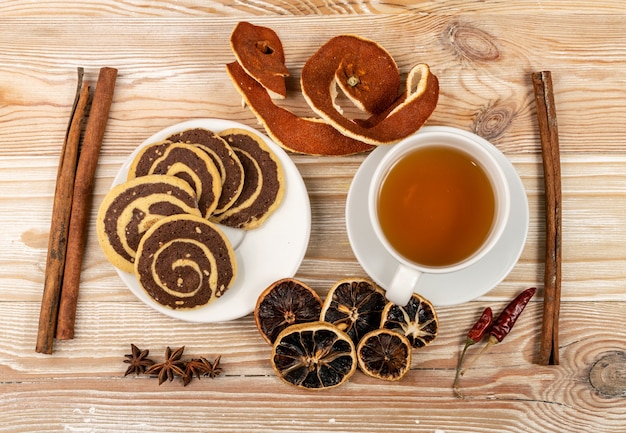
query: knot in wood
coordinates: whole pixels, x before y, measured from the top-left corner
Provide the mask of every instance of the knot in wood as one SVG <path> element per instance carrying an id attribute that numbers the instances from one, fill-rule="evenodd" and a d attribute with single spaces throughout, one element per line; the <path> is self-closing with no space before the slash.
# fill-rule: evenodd
<path id="1" fill-rule="evenodd" d="M 487 140 L 494 140 L 503 135 L 510 126 L 517 113 L 517 107 L 513 104 L 505 104 L 497 101 L 485 107 L 483 107 L 476 113 L 472 127 L 473 132 Z"/>
<path id="2" fill-rule="evenodd" d="M 471 25 L 454 21 L 449 24 L 444 31 L 444 42 L 450 45 L 458 58 L 474 62 L 498 61 L 501 56 L 500 52 L 494 40 L 495 38 L 486 32 L 478 28 Z"/>
<path id="3" fill-rule="evenodd" d="M 605 355 L 595 362 L 590 371 L 589 376 L 590 382 L 599 394 L 605 397 L 626 397 L 626 352 L 614 352 Z"/>

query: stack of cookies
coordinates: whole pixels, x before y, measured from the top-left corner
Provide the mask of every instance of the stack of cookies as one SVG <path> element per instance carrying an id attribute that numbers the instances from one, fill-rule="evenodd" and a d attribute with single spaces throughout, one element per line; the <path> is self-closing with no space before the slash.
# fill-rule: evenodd
<path id="1" fill-rule="evenodd" d="M 111 189 L 106 195 L 99 209 L 97 220 L 98 240 L 108 260 L 120 270 L 135 274 L 140 285 L 157 303 L 173 309 L 189 309 L 206 305 L 221 296 L 235 281 L 237 266 L 232 245 L 221 229 L 220 225 L 246 230 L 256 229 L 276 210 L 282 199 L 284 188 L 283 170 L 278 158 L 259 136 L 244 129 L 229 129 L 218 134 L 202 128 L 194 128 L 177 133 L 160 142 L 151 143 L 141 148 L 131 163 L 127 180 Z"/>

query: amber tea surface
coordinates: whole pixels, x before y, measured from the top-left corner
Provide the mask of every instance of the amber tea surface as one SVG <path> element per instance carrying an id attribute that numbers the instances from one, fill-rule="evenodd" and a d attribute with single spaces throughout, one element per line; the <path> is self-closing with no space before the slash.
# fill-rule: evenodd
<path id="1" fill-rule="evenodd" d="M 466 153 L 450 147 L 433 145 L 417 149 L 403 156 L 390 170 L 383 182 L 379 194 L 377 211 L 381 228 L 389 243 L 403 256 L 414 263 L 431 267 L 437 267 L 453 265 L 473 255 L 486 240 L 493 223 L 496 203 L 493 188 L 484 169 Z"/>

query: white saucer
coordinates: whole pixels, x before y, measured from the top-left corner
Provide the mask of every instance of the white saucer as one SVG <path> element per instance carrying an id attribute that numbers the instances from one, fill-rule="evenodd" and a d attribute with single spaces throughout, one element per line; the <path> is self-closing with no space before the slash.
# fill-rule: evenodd
<path id="1" fill-rule="evenodd" d="M 456 128 L 435 126 L 424 127 L 417 133 L 429 131 L 448 131 L 471 136 L 482 144 L 494 155 L 504 171 L 509 184 L 511 195 L 511 206 L 510 219 L 500 240 L 493 249 L 480 261 L 466 269 L 446 274 L 425 274 L 420 277 L 417 288 L 418 293 L 430 300 L 436 306 L 446 306 L 460 304 L 482 296 L 496 286 L 507 276 L 519 259 L 527 237 L 529 220 L 528 202 L 522 182 L 514 167 L 502 153 L 489 142 L 473 134 Z M 367 196 L 373 170 L 391 147 L 379 146 L 367 157 L 358 170 L 353 180 L 348 194 L 346 206 L 346 220 L 348 237 L 356 258 L 370 277 L 383 288 L 389 283 L 397 262 L 383 247 L 374 233 L 368 214 Z"/>
<path id="2" fill-rule="evenodd" d="M 175 133 L 192 128 L 204 128 L 218 133 L 228 128 L 239 128 L 248 130 L 261 137 L 278 157 L 282 164 L 286 186 L 282 202 L 276 210 L 259 228 L 247 231 L 220 226 L 233 245 L 237 263 L 237 274 L 235 282 L 223 296 L 205 307 L 189 310 L 175 310 L 167 308 L 156 302 L 140 287 L 134 275 L 116 269 L 122 280 L 139 299 L 156 310 L 169 316 L 187 321 L 207 323 L 231 320 L 245 316 L 253 311 L 258 297 L 265 288 L 278 279 L 292 277 L 297 271 L 305 254 L 309 240 L 311 224 L 311 213 L 308 193 L 299 171 L 285 151 L 263 134 L 245 125 L 230 121 L 218 119 L 196 119 L 171 126 L 160 131 L 146 140 L 130 155 L 117 174 L 113 182 L 113 186 L 125 181 L 132 161 L 141 148 L 150 143 L 163 140 Z"/>

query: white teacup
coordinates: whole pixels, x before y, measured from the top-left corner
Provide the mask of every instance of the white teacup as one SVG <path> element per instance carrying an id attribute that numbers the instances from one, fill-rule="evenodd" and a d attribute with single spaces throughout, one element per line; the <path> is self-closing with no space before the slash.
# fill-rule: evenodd
<path id="1" fill-rule="evenodd" d="M 406 305 L 416 289 L 420 276 L 425 273 L 450 273 L 466 268 L 476 263 L 492 250 L 502 235 L 510 214 L 511 202 L 509 187 L 504 173 L 498 162 L 479 137 L 454 128 L 420 132 L 396 144 L 383 158 L 374 172 L 368 193 L 368 211 L 376 236 L 384 247 L 398 262 L 390 282 L 385 288 L 387 299 L 398 305 Z M 418 171 L 405 170 L 405 174 L 410 172 L 411 183 L 401 195 L 402 199 L 391 203 L 406 203 L 395 209 L 379 210 L 380 195 L 384 184 L 399 176 L 400 166 L 410 163 L 406 161 L 417 161 L 423 168 Z M 461 179 L 438 191 L 439 185 L 447 184 L 460 171 L 466 171 L 490 190 L 482 188 L 481 210 L 475 210 L 468 197 L 475 197 L 471 182 Z M 462 225 L 457 227 L 448 221 L 458 221 L 462 224 L 472 219 L 477 211 L 490 216 L 490 220 L 483 218 L 477 229 L 468 229 Z M 447 255 L 446 248 L 458 255 L 458 260 L 450 257 L 451 262 L 427 257 L 430 251 L 440 250 L 441 254 Z M 418 173 L 428 173 L 431 169 L 433 173 L 432 179 L 442 179 L 432 182 L 431 187 L 425 186 L 426 182 L 412 184 Z M 476 171 L 472 168 L 448 169 L 449 160 L 460 160 L 460 167 L 469 167 L 463 158 L 468 158 L 472 166 L 482 168 Z M 459 245 L 466 243 L 465 237 L 474 233 L 474 240 L 466 247 L 470 253 L 457 252 Z M 424 217 L 399 221 L 390 226 L 389 220 L 401 215 Z M 448 191 L 458 189 L 458 197 L 446 203 L 442 198 L 448 196 Z M 425 247 L 429 241 L 433 246 L 417 252 L 414 259 L 408 258 L 413 252 L 413 246 Z M 399 182 L 393 190 L 388 184 L 385 188 L 396 193 L 403 190 L 405 182 Z M 426 191 L 433 187 L 431 197 L 413 194 L 417 191 Z M 461 234 L 450 240 L 452 231 L 449 226 Z M 419 227 L 424 233 L 413 232 L 413 227 Z M 432 209 L 439 209 L 442 214 L 438 216 Z M 455 175 L 444 175 L 446 169 Z M 425 156 L 439 154 L 444 156 L 439 157 Z M 464 203 L 464 210 L 457 210 Z M 441 164 L 441 169 L 433 169 Z M 381 200 L 389 202 L 388 197 Z M 430 220 L 424 215 L 431 215 Z"/>

